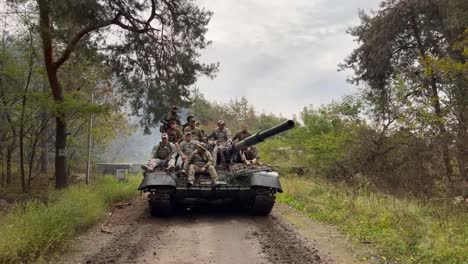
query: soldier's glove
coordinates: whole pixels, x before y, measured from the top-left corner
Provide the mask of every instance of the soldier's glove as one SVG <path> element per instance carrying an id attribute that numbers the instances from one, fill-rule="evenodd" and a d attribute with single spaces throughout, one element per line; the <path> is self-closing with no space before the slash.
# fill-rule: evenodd
<path id="1" fill-rule="evenodd" d="M 204 168 L 203 166 L 200 170 L 201 172 L 205 172 L 206 170 L 205 166 Z"/>

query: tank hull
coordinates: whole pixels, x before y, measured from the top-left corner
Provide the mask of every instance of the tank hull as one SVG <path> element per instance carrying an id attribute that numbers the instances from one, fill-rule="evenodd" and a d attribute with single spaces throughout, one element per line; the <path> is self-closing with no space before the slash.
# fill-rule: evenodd
<path id="1" fill-rule="evenodd" d="M 149 193 L 148 200 L 152 215 L 157 216 L 170 216 L 175 209 L 187 206 L 209 203 L 227 203 L 232 202 L 242 207 L 256 215 L 268 215 L 273 207 L 276 193 L 282 191 L 282 189 L 277 172 L 265 170 L 256 170 L 254 171 L 245 171 L 232 174 L 224 171 L 219 172 L 220 180 L 224 181 L 226 184 L 218 186 L 213 186 L 211 181 L 207 175 L 198 175 L 194 186 L 188 187 L 186 177 L 178 173 L 170 173 L 163 171 L 157 171 L 149 173 L 144 173 L 144 177 L 138 189 Z"/>

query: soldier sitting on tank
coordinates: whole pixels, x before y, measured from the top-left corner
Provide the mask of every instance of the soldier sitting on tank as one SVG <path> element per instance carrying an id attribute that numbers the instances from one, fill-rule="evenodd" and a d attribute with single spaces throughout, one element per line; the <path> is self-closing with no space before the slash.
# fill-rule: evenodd
<path id="1" fill-rule="evenodd" d="M 187 122 L 183 124 L 181 128 L 182 130 L 183 132 L 187 126 L 188 127 L 192 119 L 196 119 L 195 118 L 193 115 L 189 115 L 186 120 L 187 120 Z"/>
<path id="2" fill-rule="evenodd" d="M 193 139 L 194 139 L 201 142 L 204 141 L 204 137 L 203 132 L 197 125 L 196 119 L 195 118 L 191 118 L 193 119 L 190 119 L 188 126 L 185 127 L 183 131 L 184 133 L 191 132 Z"/>
<path id="3" fill-rule="evenodd" d="M 228 148 L 232 141 L 232 138 L 231 133 L 229 129 L 225 127 L 225 123 L 222 119 L 217 122 L 218 127 L 206 138 L 211 139 L 215 139 L 216 143 L 212 152 L 213 160 L 213 162 L 216 166 L 217 164 L 218 155 Z"/>
<path id="4" fill-rule="evenodd" d="M 256 146 L 252 146 L 248 148 L 243 150 L 238 154 L 240 154 L 241 162 L 242 162 L 247 165 L 250 165 L 251 163 L 250 161 L 256 160 L 253 164 L 257 164 L 258 154 L 258 149 Z M 243 140 L 252 135 L 248 130 L 248 125 L 243 123 L 242 128 L 242 129 L 235 134 L 233 138 L 233 142 L 238 142 Z M 245 155 L 242 153 L 246 153 Z"/>
<path id="5" fill-rule="evenodd" d="M 165 132 L 161 136 L 161 142 L 153 148 L 152 155 L 152 159 L 148 160 L 148 164 L 142 166 L 143 172 L 149 172 L 153 171 L 157 168 L 162 168 L 167 165 L 171 166 L 173 167 L 175 162 L 172 155 L 176 150 L 175 145 L 168 140 L 168 136 Z"/>
<path id="6" fill-rule="evenodd" d="M 181 173 L 184 174 L 188 171 L 188 179 L 187 186 L 194 186 L 195 176 L 196 173 L 204 173 L 208 172 L 212 179 L 213 185 L 219 185 L 223 183 L 219 181 L 216 170 L 213 165 L 213 161 L 211 155 L 208 150 L 198 143 L 196 150 L 192 152 L 185 162 L 184 167 Z"/>
<path id="7" fill-rule="evenodd" d="M 176 169 L 184 168 L 183 167 L 183 166 L 185 162 L 192 152 L 196 150 L 199 143 L 198 141 L 192 139 L 193 136 L 192 136 L 191 132 L 187 132 L 184 139 L 179 145 L 177 151 L 174 155 L 177 156 L 176 163 Z"/>
<path id="8" fill-rule="evenodd" d="M 167 128 L 167 133 L 169 138 L 169 142 L 173 143 L 177 147 L 179 142 L 182 140 L 182 132 L 177 126 L 176 122 L 174 121 L 170 121 L 169 124 L 170 125 L 168 129 Z"/>
<path id="9" fill-rule="evenodd" d="M 263 165 L 263 164 L 260 160 L 260 158 L 258 154 L 258 148 L 254 147 L 256 146 L 253 146 L 249 147 L 240 151 L 239 155 L 240 155 L 241 162 L 248 166 L 249 165 Z"/>
<path id="10" fill-rule="evenodd" d="M 241 141 L 248 137 L 252 135 L 248 130 L 248 126 L 247 124 L 243 124 L 242 127 L 242 129 L 235 134 L 232 140 L 235 142 Z"/>
<path id="11" fill-rule="evenodd" d="M 170 126 L 170 122 L 174 120 L 179 127 L 181 125 L 180 116 L 177 112 L 178 111 L 178 107 L 174 105 L 170 111 L 164 114 L 160 121 L 162 124 L 160 127 L 160 132 L 162 133 L 166 133 Z"/>

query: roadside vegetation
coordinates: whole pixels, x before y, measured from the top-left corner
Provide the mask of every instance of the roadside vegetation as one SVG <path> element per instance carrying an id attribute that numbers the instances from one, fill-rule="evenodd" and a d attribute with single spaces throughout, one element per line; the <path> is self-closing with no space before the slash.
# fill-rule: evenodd
<path id="1" fill-rule="evenodd" d="M 0 263 L 33 263 L 47 254 L 63 247 L 66 241 L 72 238 L 77 234 L 101 220 L 105 217 L 111 203 L 128 200 L 138 194 L 137 187 L 142 177 L 129 176 L 127 182 L 119 182 L 112 176 L 104 176 L 96 179 L 95 183 L 91 185 L 78 184 L 62 190 L 53 191 L 48 194 L 46 201 L 32 200 L 18 205 L 4 216 L 0 217 Z"/>
<path id="2" fill-rule="evenodd" d="M 330 183 L 322 179 L 313 179 L 295 176 L 282 177 L 282 183 L 285 193 L 279 195 L 278 200 L 291 206 L 307 215 L 311 218 L 338 226 L 341 231 L 359 244 L 377 249 L 374 256 L 360 256 L 362 260 L 368 260 L 374 263 L 466 263 L 468 259 L 468 226 L 466 222 L 468 215 L 467 207 L 458 201 L 432 200 L 426 201 L 412 197 L 397 197 L 380 193 L 372 192 L 363 185 L 357 189 L 345 184 Z"/>

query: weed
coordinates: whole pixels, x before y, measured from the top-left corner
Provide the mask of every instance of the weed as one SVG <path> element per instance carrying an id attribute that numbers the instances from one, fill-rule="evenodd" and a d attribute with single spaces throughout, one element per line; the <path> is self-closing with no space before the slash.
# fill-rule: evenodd
<path id="1" fill-rule="evenodd" d="M 387 195 L 374 193 L 367 191 L 357 191 L 345 186 L 321 180 L 314 180 L 295 177 L 283 177 L 282 182 L 285 192 L 279 195 L 278 200 L 306 213 L 311 218 L 336 225 L 344 232 L 358 242 L 371 244 L 377 249 L 381 259 L 405 263 L 448 263 L 459 264 L 468 262 L 468 226 L 466 222 L 468 215 L 466 209 L 456 207 L 449 203 L 443 203 L 431 201 L 422 201 L 410 198 L 399 198 Z"/>
<path id="2" fill-rule="evenodd" d="M 96 183 L 91 186 L 81 185 L 75 185 L 60 191 L 52 191 L 49 195 L 46 203 L 38 201 L 29 201 L 22 206 L 18 206 L 0 221 L 0 263 L 20 262 L 25 263 L 31 262 L 36 259 L 55 249 L 62 247 L 65 241 L 98 221 L 104 217 L 109 203 L 128 199 L 137 194 L 136 190 L 140 179 L 131 175 L 128 182 L 118 182 L 111 176 L 106 176 L 98 179 Z"/>

